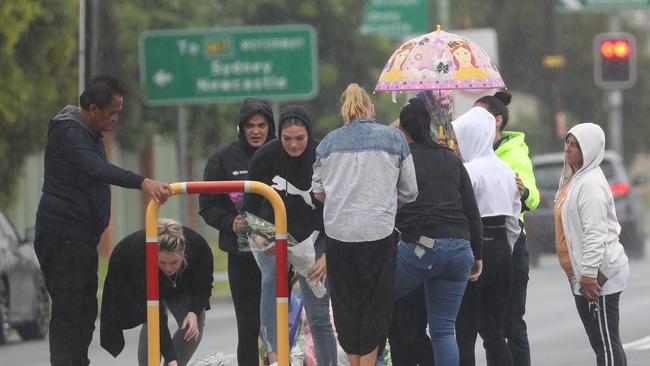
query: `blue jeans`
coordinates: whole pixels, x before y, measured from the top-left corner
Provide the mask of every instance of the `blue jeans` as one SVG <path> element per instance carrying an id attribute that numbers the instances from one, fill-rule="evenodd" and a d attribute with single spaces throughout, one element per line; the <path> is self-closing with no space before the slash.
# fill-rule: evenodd
<path id="1" fill-rule="evenodd" d="M 336 340 L 331 325 L 329 311 L 329 290 L 322 298 L 318 298 L 313 294 L 304 277 L 299 276 L 299 281 L 308 322 L 310 327 L 314 343 L 318 365 L 328 366 L 337 364 L 337 351 Z M 277 352 L 276 292 L 276 256 L 269 256 L 263 253 L 259 253 L 258 260 L 262 276 L 262 286 L 260 310 L 260 315 L 262 327 L 262 335 L 269 352 Z M 325 243 L 322 239 L 315 243 L 317 260 L 323 254 Z"/>
<path id="2" fill-rule="evenodd" d="M 428 322 L 435 362 L 436 366 L 458 365 L 459 360 L 457 343 L 454 336 L 456 318 L 474 259 L 469 241 L 462 239 L 441 239 L 437 238 L 432 249 L 414 243 L 400 242 L 398 247 L 395 296 L 396 300 L 404 296 L 424 282 Z"/>

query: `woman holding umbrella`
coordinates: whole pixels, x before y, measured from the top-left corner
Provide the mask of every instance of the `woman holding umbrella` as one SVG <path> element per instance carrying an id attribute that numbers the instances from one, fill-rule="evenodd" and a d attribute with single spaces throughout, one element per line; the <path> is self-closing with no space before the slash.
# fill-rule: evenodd
<path id="1" fill-rule="evenodd" d="M 468 281 L 476 281 L 481 273 L 482 265 L 481 255 L 482 239 L 481 219 L 470 178 L 462 162 L 452 151 L 433 142 L 430 132 L 431 118 L 422 100 L 412 98 L 400 113 L 400 127 L 409 143 L 415 166 L 419 192 L 417 200 L 398 209 L 396 225 L 402 233 L 402 239 L 398 247 L 395 299 L 399 299 L 413 291 L 419 284 L 424 284 L 427 317 L 435 364 L 439 366 L 455 366 L 459 363 L 458 349 L 454 335 L 454 328 L 463 293 Z"/>

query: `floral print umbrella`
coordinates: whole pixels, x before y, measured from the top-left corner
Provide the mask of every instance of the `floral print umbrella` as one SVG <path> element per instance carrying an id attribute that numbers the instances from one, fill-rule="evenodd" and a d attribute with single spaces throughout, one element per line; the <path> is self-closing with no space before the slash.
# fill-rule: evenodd
<path id="1" fill-rule="evenodd" d="M 439 90 L 462 89 L 481 89 L 504 88 L 505 85 L 496 66 L 489 56 L 480 46 L 464 37 L 443 31 L 438 26 L 436 31 L 413 38 L 404 43 L 395 51 L 386 64 L 375 88 L 376 92 L 395 91 Z"/>
<path id="2" fill-rule="evenodd" d="M 393 92 L 393 102 L 397 101 L 394 93 L 405 91 L 418 91 L 417 97 L 424 100 L 434 120 L 432 133 L 437 141 L 444 141 L 452 150 L 456 144 L 451 124 L 453 105 L 452 89 L 482 89 L 505 88 L 505 84 L 496 66 L 485 50 L 465 37 L 442 31 L 438 24 L 436 31 L 413 38 L 404 43 L 392 54 L 382 72 L 375 88 L 375 92 Z"/>

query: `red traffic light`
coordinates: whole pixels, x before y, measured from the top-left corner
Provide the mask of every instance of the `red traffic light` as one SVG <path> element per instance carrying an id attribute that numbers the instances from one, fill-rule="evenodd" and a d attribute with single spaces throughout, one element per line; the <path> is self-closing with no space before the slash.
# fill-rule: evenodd
<path id="1" fill-rule="evenodd" d="M 601 41 L 600 48 L 600 52 L 603 57 L 608 58 L 612 58 L 625 59 L 629 57 L 631 53 L 631 46 L 629 40 L 625 39 L 606 39 Z"/>
<path id="2" fill-rule="evenodd" d="M 594 81 L 600 88 L 613 90 L 620 89 L 626 89 L 635 85 L 637 78 L 637 54 L 635 37 L 631 34 L 622 32 L 607 32 L 597 34 L 594 38 L 593 44 L 594 68 Z"/>

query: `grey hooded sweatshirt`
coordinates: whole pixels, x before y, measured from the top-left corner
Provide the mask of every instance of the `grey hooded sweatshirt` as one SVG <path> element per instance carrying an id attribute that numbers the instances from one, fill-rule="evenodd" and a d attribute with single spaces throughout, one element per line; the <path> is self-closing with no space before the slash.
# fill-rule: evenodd
<path id="1" fill-rule="evenodd" d="M 592 123 L 582 123 L 573 127 L 568 133 L 574 136 L 579 143 L 583 159 L 583 166 L 574 172 L 565 159 L 563 171 L 559 184 L 560 190 L 568 179 L 573 177 L 565 197 L 561 212 L 562 226 L 575 276 L 572 280 L 574 294 L 579 295 L 579 284 L 580 276 L 596 278 L 599 270 L 609 279 L 602 288 L 601 296 L 621 291 L 625 286 L 628 271 L 623 271 L 624 278 L 617 276 L 623 269 L 627 269 L 628 259 L 619 240 L 620 228 L 616 215 L 613 196 L 608 183 L 600 167 L 604 156 L 605 134 L 599 126 Z"/>

